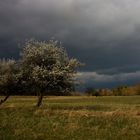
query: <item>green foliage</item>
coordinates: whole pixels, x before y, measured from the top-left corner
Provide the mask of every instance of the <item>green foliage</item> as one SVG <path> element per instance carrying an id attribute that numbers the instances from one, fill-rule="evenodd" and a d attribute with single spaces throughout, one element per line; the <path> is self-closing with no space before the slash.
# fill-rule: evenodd
<path id="1" fill-rule="evenodd" d="M 91 88 L 87 88 L 85 92 L 87 95 L 94 96 L 100 96 L 100 91 L 97 89 Z"/>

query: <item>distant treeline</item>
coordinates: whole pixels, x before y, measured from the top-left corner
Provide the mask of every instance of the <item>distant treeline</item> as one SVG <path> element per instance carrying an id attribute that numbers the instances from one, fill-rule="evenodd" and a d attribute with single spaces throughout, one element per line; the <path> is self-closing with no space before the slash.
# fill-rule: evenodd
<path id="1" fill-rule="evenodd" d="M 140 95 L 140 84 L 138 84 L 134 86 L 121 86 L 110 89 L 96 89 L 91 87 L 86 89 L 85 94 L 91 96 L 127 96 Z"/>

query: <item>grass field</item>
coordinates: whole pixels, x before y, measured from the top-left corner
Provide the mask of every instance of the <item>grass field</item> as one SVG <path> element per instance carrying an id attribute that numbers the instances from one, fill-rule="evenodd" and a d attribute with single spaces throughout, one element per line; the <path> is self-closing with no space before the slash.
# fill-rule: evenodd
<path id="1" fill-rule="evenodd" d="M 9 100 L 0 106 L 0 140 L 140 140 L 140 96 L 134 96 L 112 97 L 94 97 L 79 96 L 75 97 L 46 97 L 43 101 L 43 105 L 39 108 L 35 108 L 37 97 L 10 97 Z"/>

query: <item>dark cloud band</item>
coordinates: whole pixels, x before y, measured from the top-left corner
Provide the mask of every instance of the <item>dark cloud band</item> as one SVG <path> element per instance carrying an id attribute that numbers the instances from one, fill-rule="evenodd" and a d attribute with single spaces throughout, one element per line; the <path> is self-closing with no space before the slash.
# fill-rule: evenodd
<path id="1" fill-rule="evenodd" d="M 127 72 L 132 72 L 139 71 L 140 67 L 139 61 L 140 57 L 139 53 L 140 51 L 140 20 L 139 16 L 140 10 L 140 1 L 134 0 L 85 0 L 56 0 L 12 0 L 13 1 L 5 0 L 0 0 L 0 57 L 18 57 L 18 49 L 16 48 L 17 44 L 25 40 L 33 37 L 40 40 L 45 40 L 53 37 L 61 41 L 69 52 L 70 56 L 78 57 L 82 62 L 86 63 L 85 67 L 80 70 L 82 71 L 95 71 L 102 74 L 117 74 Z"/>

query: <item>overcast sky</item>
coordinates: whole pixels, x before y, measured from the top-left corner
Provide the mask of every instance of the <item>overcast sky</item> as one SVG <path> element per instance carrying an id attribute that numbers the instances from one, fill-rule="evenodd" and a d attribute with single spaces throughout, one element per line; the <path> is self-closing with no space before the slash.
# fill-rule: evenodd
<path id="1" fill-rule="evenodd" d="M 79 79 L 88 86 L 103 87 L 109 87 L 118 85 L 123 84 L 134 84 L 140 82 L 140 16 L 139 18 L 140 10 L 140 0 L 0 0 L 0 57 L 14 58 L 18 58 L 18 44 L 22 42 L 26 39 L 34 38 L 38 40 L 47 40 L 53 37 L 56 39 L 61 41 L 71 57 L 76 57 L 82 62 L 86 64 L 85 67 L 81 68 L 81 72 L 79 74 Z"/>

